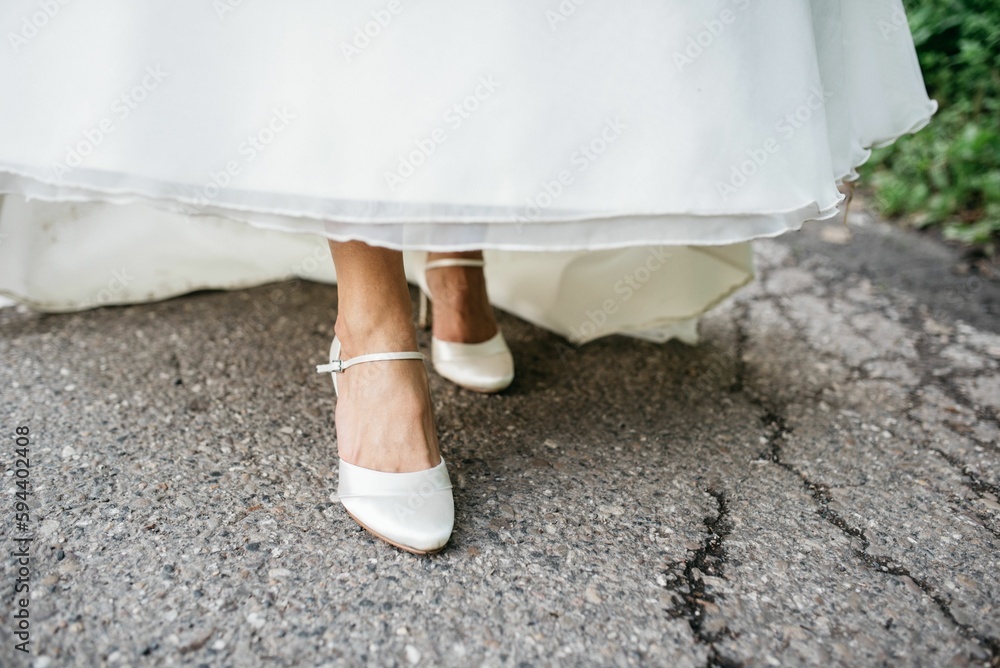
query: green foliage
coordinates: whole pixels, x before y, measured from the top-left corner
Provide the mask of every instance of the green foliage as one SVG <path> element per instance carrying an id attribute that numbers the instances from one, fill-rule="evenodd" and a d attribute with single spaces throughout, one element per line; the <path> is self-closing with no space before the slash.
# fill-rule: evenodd
<path id="1" fill-rule="evenodd" d="M 929 94 L 942 105 L 929 126 L 915 135 L 902 138 L 891 147 L 877 150 L 862 172 L 875 190 L 877 205 L 883 214 L 893 217 L 906 216 L 918 226 L 940 225 L 947 238 L 984 246 L 989 253 L 995 253 L 1000 232 L 1000 4 L 995 0 L 904 0 Z"/>

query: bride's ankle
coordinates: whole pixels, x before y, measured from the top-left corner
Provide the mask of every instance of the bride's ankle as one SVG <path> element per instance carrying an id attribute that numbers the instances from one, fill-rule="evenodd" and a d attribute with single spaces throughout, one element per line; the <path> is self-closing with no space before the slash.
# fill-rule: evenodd
<path id="1" fill-rule="evenodd" d="M 379 352 L 397 352 L 412 351 L 417 349 L 416 333 L 410 317 L 388 317 L 383 314 L 372 317 L 359 316 L 351 318 L 338 313 L 334 331 L 341 343 L 344 358 Z"/>

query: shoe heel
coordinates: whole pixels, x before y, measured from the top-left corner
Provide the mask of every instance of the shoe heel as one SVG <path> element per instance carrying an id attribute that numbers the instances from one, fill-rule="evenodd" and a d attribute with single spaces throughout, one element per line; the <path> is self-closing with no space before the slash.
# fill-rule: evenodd
<path id="1" fill-rule="evenodd" d="M 417 326 L 421 329 L 426 330 L 430 329 L 430 316 L 429 299 L 425 291 L 421 290 L 420 294 Z"/>

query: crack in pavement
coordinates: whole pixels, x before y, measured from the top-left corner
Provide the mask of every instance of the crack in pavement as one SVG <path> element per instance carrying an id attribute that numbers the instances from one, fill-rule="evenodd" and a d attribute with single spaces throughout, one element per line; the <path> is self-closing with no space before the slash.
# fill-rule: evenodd
<path id="1" fill-rule="evenodd" d="M 961 623 L 954 615 L 947 600 L 939 594 L 927 580 L 912 573 L 904 566 L 897 564 L 890 557 L 872 555 L 868 551 L 870 543 L 863 530 L 850 524 L 829 506 L 833 499 L 829 486 L 810 480 L 808 476 L 789 463 L 782 460 L 781 444 L 792 431 L 780 409 L 771 406 L 746 389 L 746 365 L 744 354 L 749 338 L 745 325 L 749 315 L 749 305 L 743 302 L 736 310 L 734 317 L 736 332 L 737 362 L 735 371 L 736 377 L 731 388 L 733 392 L 740 392 L 763 413 L 761 420 L 770 431 L 768 438 L 769 449 L 760 456 L 760 460 L 769 461 L 798 477 L 816 505 L 816 512 L 827 522 L 837 528 L 850 539 L 857 539 L 862 547 L 852 547 L 853 554 L 872 570 L 888 575 L 909 578 L 920 590 L 932 600 L 942 613 L 960 632 L 963 636 L 978 643 L 990 653 L 990 666 L 1000 668 L 1000 640 L 979 631 L 971 625 Z M 789 322 L 790 326 L 795 327 L 794 322 Z"/>
<path id="2" fill-rule="evenodd" d="M 798 477 L 817 505 L 816 513 L 849 537 L 859 539 L 861 548 L 851 548 L 855 555 L 864 563 L 875 571 L 889 575 L 907 577 L 926 595 L 934 602 L 942 613 L 966 638 L 974 640 L 990 652 L 990 666 L 1000 666 L 1000 640 L 979 631 L 971 625 L 961 623 L 954 615 L 947 600 L 939 594 L 927 580 L 912 573 L 905 567 L 894 562 L 890 557 L 873 555 L 868 552 L 871 543 L 860 528 L 851 525 L 829 506 L 833 499 L 829 486 L 811 481 L 807 476 L 789 463 L 782 461 L 780 443 L 791 432 L 782 416 L 761 406 L 765 413 L 761 420 L 773 430 L 769 438 L 770 452 L 760 458 L 770 461 Z"/>
<path id="3" fill-rule="evenodd" d="M 1000 499 L 1000 486 L 983 480 L 973 471 L 971 466 L 963 462 L 958 458 L 951 455 L 938 448 L 928 445 L 927 449 L 936 453 L 944 459 L 952 466 L 960 471 L 968 480 L 965 484 L 981 496 L 985 493 L 989 493 Z"/>
<path id="4" fill-rule="evenodd" d="M 667 611 L 672 618 L 686 620 L 697 643 L 707 645 L 709 652 L 705 668 L 742 668 L 743 664 L 720 655 L 714 644 L 726 637 L 735 638 L 739 636 L 726 627 L 714 632 L 705 629 L 705 612 L 707 605 L 714 605 L 717 597 L 706 591 L 704 576 L 723 577 L 726 555 L 723 543 L 733 527 L 728 517 L 729 509 L 725 492 L 712 487 L 706 490 L 716 501 L 718 510 L 716 516 L 703 518 L 709 534 L 700 548 L 689 558 L 684 561 L 683 577 L 688 589 L 687 593 L 675 589 L 675 594 L 680 598 L 680 602 Z"/>
<path id="5" fill-rule="evenodd" d="M 914 412 L 926 403 L 920 395 L 920 389 L 929 386 L 935 387 L 951 400 L 969 410 L 980 420 L 984 420 L 983 416 L 952 382 L 954 374 L 943 375 L 935 374 L 931 369 L 924 369 L 917 385 L 908 395 L 909 407 L 903 414 L 920 432 L 923 421 L 914 416 Z M 986 481 L 976 474 L 972 466 L 958 458 L 933 445 L 928 436 L 920 443 L 924 448 L 935 453 L 960 472 L 965 479 L 963 483 L 982 500 L 987 493 L 1000 501 L 1000 486 Z M 943 362 L 929 341 L 927 335 L 921 332 L 917 336 L 915 346 L 921 359 L 932 359 Z M 961 433 L 948 421 L 942 421 L 942 425 L 960 439 L 965 439 L 980 446 L 1000 451 L 995 444 L 983 441 L 971 435 Z M 983 528 L 1000 539 L 1000 532 L 983 523 Z M 979 519 L 993 521 L 992 517 L 974 512 Z M 916 321 L 907 324 L 917 325 Z"/>
<path id="6" fill-rule="evenodd" d="M 951 400 L 974 415 L 977 420 L 995 425 L 1000 427 L 1000 415 L 995 415 L 988 409 L 975 404 L 953 380 L 960 378 L 976 378 L 977 372 L 962 373 L 958 371 L 950 370 L 945 374 L 934 373 L 929 363 L 921 372 L 917 387 L 910 393 L 911 405 L 910 412 L 924 402 L 915 393 L 922 387 L 935 387 Z M 942 358 L 930 341 L 919 320 L 920 314 L 914 314 L 905 319 L 901 319 L 901 323 L 916 333 L 914 345 L 920 361 L 935 361 L 941 366 L 948 367 L 948 362 Z M 980 445 L 1000 452 L 1000 446 L 990 442 L 983 441 L 970 435 L 959 433 L 946 423 L 947 427 L 959 437 L 969 439 Z"/>
<path id="7" fill-rule="evenodd" d="M 984 481 L 975 474 L 968 465 L 963 463 L 959 459 L 925 443 L 925 448 L 936 453 L 956 469 L 960 471 L 964 478 L 963 483 L 973 491 L 978 498 L 982 499 L 986 493 L 1000 499 L 1000 487 Z M 994 518 L 984 513 L 969 509 L 973 514 L 983 522 L 979 526 L 1000 539 L 1000 530 L 993 528 L 984 522 L 994 521 Z"/>
<path id="8" fill-rule="evenodd" d="M 966 396 L 963 390 L 954 384 L 953 379 L 953 374 L 948 374 L 948 376 L 932 376 L 933 380 L 927 383 L 937 387 L 956 403 L 966 408 L 975 415 L 976 419 L 993 424 L 1000 427 L 1000 417 L 993 414 L 990 409 L 978 406 Z M 996 449 L 998 447 L 991 443 L 982 443 Z"/>

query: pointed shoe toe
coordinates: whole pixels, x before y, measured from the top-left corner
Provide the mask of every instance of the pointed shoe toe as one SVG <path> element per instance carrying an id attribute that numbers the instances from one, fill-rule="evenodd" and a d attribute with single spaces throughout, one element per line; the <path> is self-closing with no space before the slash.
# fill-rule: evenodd
<path id="1" fill-rule="evenodd" d="M 350 464 L 341 459 L 339 466 L 338 498 L 346 510 L 360 525 L 379 538 L 402 549 L 419 554 L 426 554 L 440 551 L 449 540 L 454 527 L 454 506 L 451 482 L 444 459 L 435 467 L 423 471 L 400 473 L 381 472 Z"/>
<path id="2" fill-rule="evenodd" d="M 485 342 L 473 344 L 443 341 L 432 337 L 432 361 L 436 372 L 443 377 L 460 386 L 474 391 L 487 393 L 498 392 L 508 387 L 514 379 L 514 361 L 502 333 L 498 331 L 496 335 Z"/>

